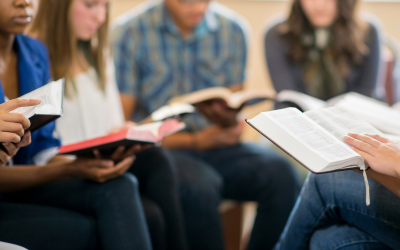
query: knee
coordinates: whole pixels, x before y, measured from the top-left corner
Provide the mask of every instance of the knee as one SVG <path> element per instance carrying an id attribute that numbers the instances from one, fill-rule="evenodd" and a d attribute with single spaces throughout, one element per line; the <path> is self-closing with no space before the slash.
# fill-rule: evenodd
<path id="1" fill-rule="evenodd" d="M 310 239 L 309 250 L 342 250 L 359 249 L 378 250 L 389 249 L 383 245 L 375 239 L 357 228 L 349 225 L 333 225 L 326 228 L 322 228 L 314 232 Z"/>
<path id="2" fill-rule="evenodd" d="M 137 179 L 134 175 L 129 173 L 125 173 L 125 174 L 117 178 L 111 180 L 102 184 L 99 184 L 101 188 L 100 187 L 99 193 L 102 194 L 107 197 L 138 197 L 139 195 L 139 184 Z"/>

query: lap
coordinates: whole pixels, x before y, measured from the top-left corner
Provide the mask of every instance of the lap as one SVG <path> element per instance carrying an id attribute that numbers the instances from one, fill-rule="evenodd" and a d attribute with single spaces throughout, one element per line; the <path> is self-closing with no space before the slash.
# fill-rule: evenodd
<path id="1" fill-rule="evenodd" d="M 95 249 L 97 240 L 96 222 L 94 218 L 83 214 L 67 210 L 52 207 L 28 204 L 20 204 L 4 202 L 0 202 L 0 240 L 20 245 L 32 250 L 39 249 L 43 250 L 58 249 L 77 249 Z"/>
<path id="2" fill-rule="evenodd" d="M 390 191 L 381 185 L 369 179 L 371 198 L 371 205 L 366 207 L 365 198 L 365 186 L 363 176 L 351 171 L 343 171 L 335 173 L 317 175 L 311 174 L 306 181 L 304 188 L 300 197 L 298 207 L 296 205 L 297 214 L 296 218 L 300 221 L 304 213 L 311 213 L 318 217 L 323 218 L 317 223 L 322 226 L 328 226 L 340 223 L 353 225 L 362 230 L 381 242 L 393 248 L 400 248 L 400 240 L 398 236 L 400 232 L 400 198 L 396 196 Z"/>
<path id="3" fill-rule="evenodd" d="M 108 181 L 104 183 L 99 183 L 82 179 L 72 179 L 62 180 L 47 184 L 14 192 L 4 194 L 3 200 L 7 202 L 44 205 L 66 209 L 87 214 L 92 214 L 94 206 L 102 206 L 101 202 L 106 202 L 111 199 L 122 199 L 125 195 L 129 195 L 138 190 L 138 184 L 135 176 L 131 174 L 127 173 L 122 176 Z"/>
<path id="4" fill-rule="evenodd" d="M 247 201 L 250 200 L 257 201 L 259 198 L 259 192 L 263 192 L 268 189 L 271 190 L 276 190 L 280 188 L 297 189 L 298 185 L 294 170 L 286 160 L 277 154 L 271 151 L 252 144 L 241 143 L 237 145 L 229 147 L 202 152 L 187 150 L 176 150 L 172 152 L 177 164 L 180 180 L 190 184 L 198 182 L 202 180 L 211 180 L 211 183 L 219 182 L 222 186 L 222 191 L 224 198 Z M 194 184 L 192 186 L 199 186 Z"/>
<path id="5" fill-rule="evenodd" d="M 325 228 L 320 229 L 314 232 L 310 240 L 310 250 L 389 250 L 389 248 L 381 243 L 370 235 L 355 227 L 345 224 L 343 225 L 335 225 Z"/>

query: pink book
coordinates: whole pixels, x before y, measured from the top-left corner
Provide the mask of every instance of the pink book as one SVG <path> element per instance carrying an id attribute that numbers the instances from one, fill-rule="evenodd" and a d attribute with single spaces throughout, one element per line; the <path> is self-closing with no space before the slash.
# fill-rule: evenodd
<path id="1" fill-rule="evenodd" d="M 179 131 L 185 128 L 185 124 L 174 119 L 170 119 L 162 122 L 155 122 L 134 127 L 104 136 L 66 145 L 62 145 L 59 150 L 59 154 L 67 154 L 81 156 L 92 156 L 94 148 L 95 149 L 99 150 L 101 154 L 108 155 L 115 151 L 120 146 L 125 146 L 127 149 L 137 143 L 142 144 L 157 144 L 163 140 L 163 138 Z"/>

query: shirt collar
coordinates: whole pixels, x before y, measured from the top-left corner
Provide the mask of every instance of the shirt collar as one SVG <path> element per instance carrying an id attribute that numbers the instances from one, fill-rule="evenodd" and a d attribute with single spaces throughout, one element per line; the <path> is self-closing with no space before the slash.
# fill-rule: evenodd
<path id="1" fill-rule="evenodd" d="M 180 36 L 180 32 L 178 27 L 175 24 L 166 7 L 164 2 L 158 5 L 156 11 L 153 12 L 153 23 L 161 29 L 164 29 L 176 36 Z M 193 39 L 200 39 L 205 36 L 210 32 L 216 32 L 219 27 L 219 23 L 215 13 L 210 10 L 210 7 L 206 12 L 203 21 L 195 28 L 191 37 Z"/>

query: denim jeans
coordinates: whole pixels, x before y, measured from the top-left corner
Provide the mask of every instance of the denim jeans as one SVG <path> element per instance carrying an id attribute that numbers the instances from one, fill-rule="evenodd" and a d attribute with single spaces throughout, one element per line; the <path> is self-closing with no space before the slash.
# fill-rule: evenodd
<path id="1" fill-rule="evenodd" d="M 256 201 L 259 205 L 255 222 L 248 249 L 271 249 L 278 239 L 298 195 L 299 187 L 294 171 L 288 162 L 276 154 L 265 149 L 249 144 L 240 144 L 234 146 L 202 152 L 187 150 L 173 150 L 172 154 L 176 162 L 180 186 L 180 192 L 190 249 L 195 250 L 224 250 L 221 223 L 221 219 L 217 209 L 222 199 L 230 199 L 240 201 Z"/>
<path id="2" fill-rule="evenodd" d="M 278 243 L 275 247 L 276 250 L 324 249 L 329 250 L 338 249 L 342 250 L 371 249 L 400 249 L 400 198 L 381 185 L 373 181 L 369 180 L 371 196 L 371 205 L 366 207 L 365 196 L 365 188 L 363 176 L 351 171 L 343 171 L 334 173 L 316 175 L 311 173 L 305 182 L 299 197 Z"/>
<path id="3" fill-rule="evenodd" d="M 85 180 L 77 179 L 64 180 L 20 191 L 5 194 L 0 205 L 0 240 L 21 245 L 31 250 L 60 249 L 89 249 L 96 244 L 94 235 L 96 235 L 101 249 L 105 250 L 152 249 L 140 200 L 137 179 L 132 175 L 128 173 L 120 177 L 101 184 Z M 15 241 L 7 240 L 12 237 Z M 15 209 L 18 204 L 19 208 Z"/>

